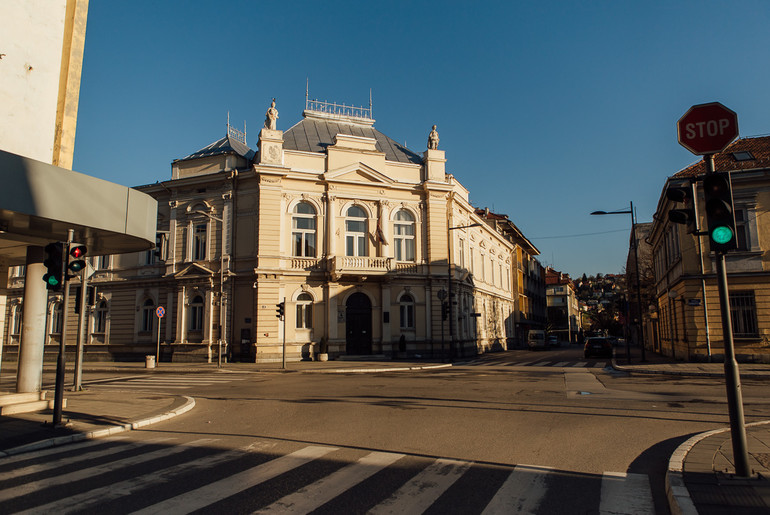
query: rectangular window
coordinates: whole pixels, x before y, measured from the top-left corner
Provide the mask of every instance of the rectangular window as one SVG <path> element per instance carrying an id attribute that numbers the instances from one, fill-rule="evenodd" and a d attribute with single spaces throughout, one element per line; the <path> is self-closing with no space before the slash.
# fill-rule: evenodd
<path id="1" fill-rule="evenodd" d="M 414 304 L 405 304 L 400 305 L 400 327 L 403 329 L 414 329 L 415 326 L 414 321 Z"/>
<path id="2" fill-rule="evenodd" d="M 736 230 L 736 237 L 738 248 L 738 250 L 742 250 L 746 251 L 751 249 L 751 244 L 748 231 L 747 220 L 747 214 L 746 209 L 736 208 L 734 214 L 735 214 Z"/>
<path id="3" fill-rule="evenodd" d="M 731 292 L 729 296 L 731 313 L 733 334 L 735 338 L 759 338 L 755 299 L 755 295 L 753 291 L 747 291 L 745 292 Z"/>
<path id="4" fill-rule="evenodd" d="M 197 224 L 194 226 L 193 245 L 193 260 L 205 260 L 206 256 L 207 224 Z"/>

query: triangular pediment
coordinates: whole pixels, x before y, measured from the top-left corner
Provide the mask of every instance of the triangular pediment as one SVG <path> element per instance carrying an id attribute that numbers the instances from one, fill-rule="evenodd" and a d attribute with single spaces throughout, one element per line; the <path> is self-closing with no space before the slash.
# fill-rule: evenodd
<path id="1" fill-rule="evenodd" d="M 389 177 L 363 163 L 359 162 L 325 173 L 323 178 L 330 181 L 351 182 L 363 182 L 385 184 L 392 184 L 396 182 Z"/>
<path id="2" fill-rule="evenodd" d="M 197 263 L 192 263 L 174 275 L 175 278 L 207 277 L 214 275 L 214 271 Z"/>

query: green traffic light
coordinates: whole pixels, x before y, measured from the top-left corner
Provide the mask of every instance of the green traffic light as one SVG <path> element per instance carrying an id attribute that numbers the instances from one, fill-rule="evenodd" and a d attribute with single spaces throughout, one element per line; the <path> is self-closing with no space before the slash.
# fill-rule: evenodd
<path id="1" fill-rule="evenodd" d="M 60 281 L 54 276 L 53 275 L 49 275 L 47 279 L 47 283 L 51 286 L 55 286 L 59 285 Z"/>
<path id="2" fill-rule="evenodd" d="M 713 241 L 720 244 L 724 244 L 730 242 L 733 238 L 733 232 L 730 227 L 724 226 L 718 226 L 713 229 L 711 233 L 711 237 Z"/>

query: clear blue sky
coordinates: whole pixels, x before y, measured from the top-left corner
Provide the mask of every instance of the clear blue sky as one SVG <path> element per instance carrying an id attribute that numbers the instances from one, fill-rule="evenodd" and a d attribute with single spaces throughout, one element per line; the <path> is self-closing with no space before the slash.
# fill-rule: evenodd
<path id="1" fill-rule="evenodd" d="M 376 128 L 415 151 L 423 152 L 431 125 L 437 124 L 448 168 L 469 190 L 472 204 L 506 214 L 541 251 L 540 261 L 572 275 L 621 272 L 625 264 L 630 226 L 629 215 L 589 216 L 591 210 L 622 210 L 633 200 L 640 222 L 650 221 L 666 178 L 699 159 L 677 144 L 675 123 L 691 105 L 718 100 L 738 113 L 741 137 L 770 133 L 770 4 L 765 1 L 426 2 L 416 1 L 389 2 L 145 1 L 90 1 L 80 101 L 74 169 L 130 187 L 170 179 L 170 161 L 187 155 L 224 136 L 228 110 L 232 124 L 240 128 L 246 122 L 249 144 L 253 149 L 271 99 L 276 96 L 280 116 L 278 128 L 285 130 L 300 120 L 308 77 L 311 98 L 366 106 L 372 88 Z"/>

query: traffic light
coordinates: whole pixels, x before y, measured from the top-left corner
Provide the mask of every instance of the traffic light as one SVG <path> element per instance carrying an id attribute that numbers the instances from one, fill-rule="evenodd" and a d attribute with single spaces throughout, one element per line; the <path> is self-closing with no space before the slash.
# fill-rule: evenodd
<path id="1" fill-rule="evenodd" d="M 711 173 L 704 177 L 703 182 L 705 197 L 706 213 L 711 250 L 715 252 L 726 252 L 737 248 L 736 230 L 730 177 L 729 173 Z"/>
<path id="2" fill-rule="evenodd" d="M 64 278 L 64 273 L 63 250 L 64 246 L 62 242 L 49 243 L 45 248 L 46 258 L 43 263 L 47 270 L 43 277 L 47 290 L 59 291 L 61 290 Z"/>
<path id="3" fill-rule="evenodd" d="M 692 192 L 692 187 L 689 185 L 683 185 L 679 186 L 669 186 L 666 191 L 666 197 L 675 203 L 684 203 L 683 208 L 669 210 L 668 215 L 669 221 L 673 223 L 682 224 L 687 226 L 687 233 L 693 233 L 697 232 L 697 222 Z"/>
<path id="4" fill-rule="evenodd" d="M 285 310 L 285 304 L 286 303 L 283 302 L 276 304 L 276 314 L 277 318 L 282 319 L 283 319 Z"/>
<path id="5" fill-rule="evenodd" d="M 442 321 L 448 319 L 449 315 L 449 306 L 448 302 L 444 301 L 442 303 Z"/>
<path id="6" fill-rule="evenodd" d="M 76 273 L 80 272 L 87 265 L 83 258 L 87 253 L 87 249 L 85 245 L 77 244 L 72 243 L 69 247 L 69 256 L 67 266 L 67 270 Z M 70 275 L 68 271 L 68 278 L 72 278 L 76 276 Z"/>

